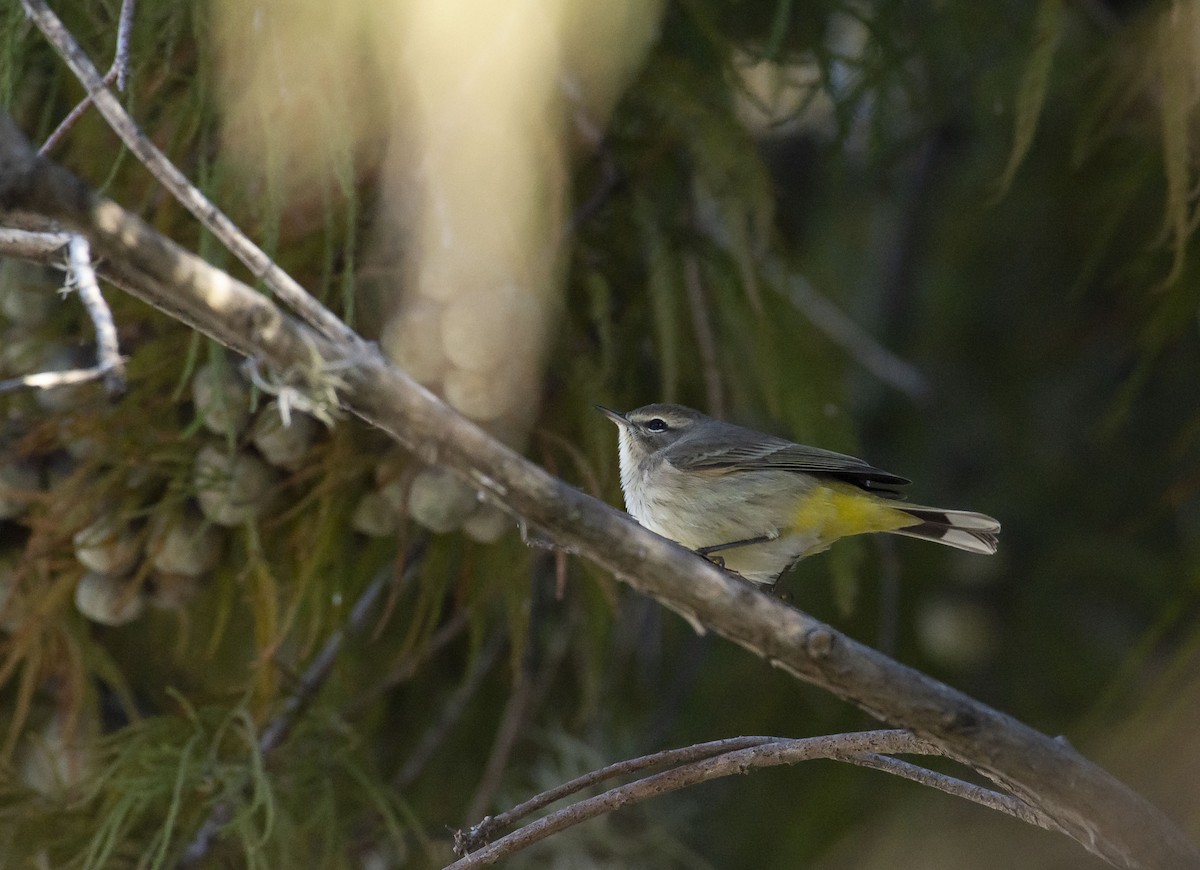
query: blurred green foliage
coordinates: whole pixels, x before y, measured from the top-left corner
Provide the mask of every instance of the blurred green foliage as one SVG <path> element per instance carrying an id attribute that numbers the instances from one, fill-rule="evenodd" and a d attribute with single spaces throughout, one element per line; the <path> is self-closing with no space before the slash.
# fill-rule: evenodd
<path id="1" fill-rule="evenodd" d="M 798 606 L 1046 731 L 1085 740 L 1137 712 L 1151 686 L 1195 643 L 1200 591 L 1200 356 L 1194 227 L 1193 66 L 1166 23 L 1179 4 L 834 2 L 682 0 L 668 5 L 658 45 L 618 108 L 602 146 L 575 167 L 576 201 L 598 192 L 572 238 L 566 309 L 529 455 L 567 479 L 617 504 L 615 433 L 590 407 L 675 400 L 846 452 L 913 478 L 915 501 L 983 510 L 1004 522 L 1000 553 L 989 561 L 908 541 L 853 540 L 799 566 L 783 585 Z M 416 580 L 390 588 L 384 612 L 340 653 L 334 672 L 293 735 L 267 759 L 257 753 L 255 735 L 291 694 L 298 674 L 380 567 L 403 560 L 403 546 L 353 536 L 347 518 L 384 448 L 379 436 L 347 421 L 322 441 L 312 465 L 285 481 L 289 510 L 237 535 L 215 579 L 182 611 L 155 611 L 122 629 L 91 626 L 72 610 L 68 526 L 0 523 L 0 545 L 26 553 L 22 591 L 40 616 L 4 638 L 0 696 L 7 776 L 0 801 L 0 855 L 61 866 L 169 866 L 218 803 L 233 807 L 231 830 L 214 848 L 214 866 L 428 866 L 448 861 L 447 828 L 465 825 L 501 724 L 523 698 L 513 750 L 482 812 L 494 812 L 589 768 L 654 749 L 738 734 L 811 735 L 862 727 L 866 717 L 640 601 L 592 566 L 531 551 L 513 534 L 488 547 L 451 535 L 433 541 Z M 138 4 L 127 107 L 170 157 L 302 282 L 342 314 L 357 306 L 355 268 L 373 197 L 373 166 L 353 167 L 303 215 L 286 214 L 221 158 L 204 5 L 144 0 Z M 880 775 L 830 764 L 721 781 L 638 808 L 541 846 L 524 859 L 530 866 L 810 867 L 837 842 L 918 787 L 878 785 Z M 109 294 L 132 353 L 130 393 L 114 407 L 95 395 L 70 417 L 104 448 L 62 485 L 125 487 L 150 468 L 138 505 L 186 497 L 188 460 L 200 442 L 181 386 L 208 350 L 180 326 L 115 292 Z M 52 155 L 167 234 L 241 274 L 89 112 Z M 0 98 L 36 141 L 45 137 L 82 94 L 14 3 L 0 11 Z M 909 396 L 883 383 L 794 303 L 781 276 L 797 274 L 930 383 L 929 395 Z M 773 127 L 747 129 L 744 67 L 754 61 L 800 65 L 822 86 Z M 24 749 L 54 718 L 89 767 L 70 789 L 38 795 L 16 778 Z M 119 2 L 61 3 L 66 22 L 94 58 L 110 57 Z M 5 433 L 7 449 L 34 455 L 53 439 L 49 429 Z M 697 267 L 701 295 L 688 294 L 689 261 Z"/>

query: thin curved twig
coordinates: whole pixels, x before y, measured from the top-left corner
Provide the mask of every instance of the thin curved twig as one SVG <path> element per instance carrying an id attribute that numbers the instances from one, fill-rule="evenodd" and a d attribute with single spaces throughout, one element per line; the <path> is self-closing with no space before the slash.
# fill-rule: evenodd
<path id="1" fill-rule="evenodd" d="M 49 154 L 75 125 L 93 103 L 93 97 L 88 93 L 81 101 L 77 103 L 45 140 L 38 150 L 39 154 L 44 156 Z M 105 86 L 111 85 L 117 78 L 115 69 L 110 69 L 101 80 Z"/>
<path id="2" fill-rule="evenodd" d="M 649 754 L 637 758 L 624 760 L 587 773 L 537 795 L 507 811 L 486 817 L 467 830 L 455 833 L 455 854 L 462 855 L 475 851 L 489 842 L 496 832 L 510 827 L 522 819 L 556 802 L 607 780 L 636 773 L 654 767 L 684 764 L 738 750 L 774 742 L 781 738 L 756 736 L 723 739 Z"/>
<path id="3" fill-rule="evenodd" d="M 119 18 L 116 47 L 112 69 L 116 71 L 116 84 L 119 91 L 125 91 L 127 87 L 132 29 L 136 5 L 136 0 L 123 0 Z"/>
<path id="4" fill-rule="evenodd" d="M 104 379 L 110 374 L 102 365 L 61 371 L 51 371 L 39 372 L 0 381 L 0 394 L 27 389 L 48 390 L 81 385 Z"/>
<path id="5" fill-rule="evenodd" d="M 404 763 L 393 778 L 394 787 L 402 792 L 417 779 L 444 742 L 451 729 L 458 723 L 471 700 L 481 688 L 504 647 L 504 638 L 498 633 L 488 641 L 476 656 L 465 680 L 450 696 L 434 722 L 430 724 Z"/>
<path id="6" fill-rule="evenodd" d="M 627 181 L 602 138 L 597 137 L 593 140 L 600 172 L 600 177 L 588 197 L 574 211 L 562 230 L 562 242 L 575 235 L 593 218 Z"/>
<path id="7" fill-rule="evenodd" d="M 511 756 L 534 714 L 543 704 L 549 687 L 559 669 L 568 650 L 568 632 L 554 620 L 545 618 L 545 608 L 549 606 L 548 587 L 553 583 L 562 553 L 538 553 L 533 560 L 532 575 L 531 610 L 520 670 L 499 720 L 491 750 L 465 814 L 468 821 L 481 816 L 491 804 L 500 788 Z M 537 642 L 543 633 L 549 635 L 543 644 Z"/>
<path id="8" fill-rule="evenodd" d="M 1029 824 L 1058 833 L 1066 832 L 1051 818 L 1020 799 L 885 755 L 875 754 L 862 754 L 848 760 L 857 765 L 890 773 L 967 800 L 1019 819 Z"/>
<path id="9" fill-rule="evenodd" d="M 726 411 L 721 371 L 717 357 L 716 337 L 710 314 L 708 302 L 697 256 L 693 253 L 686 253 L 683 260 L 684 283 L 701 365 L 701 370 L 705 386 L 708 412 L 718 419 L 724 419 Z"/>
<path id="10" fill-rule="evenodd" d="M 68 247 L 68 286 L 77 292 L 94 326 L 97 340 L 97 368 L 102 374 L 109 395 L 115 395 L 124 391 L 125 385 L 124 361 L 120 353 L 116 327 L 110 310 L 101 293 L 91 260 L 90 249 L 87 239 L 80 234 L 71 235 Z"/>
<path id="11" fill-rule="evenodd" d="M 462 635 L 470 623 L 471 609 L 464 606 L 454 612 L 452 616 L 434 632 L 427 643 L 417 651 L 409 653 L 399 660 L 383 678 L 370 691 L 363 693 L 367 697 L 372 697 L 412 678 L 424 662 Z"/>
<path id="12" fill-rule="evenodd" d="M 881 753 L 943 754 L 938 747 L 904 730 L 891 729 L 807 738 L 742 738 L 748 740 L 766 740 L 760 744 L 699 759 L 609 790 L 597 796 L 580 801 L 533 822 L 447 865 L 443 870 L 466 870 L 490 865 L 556 833 L 593 818 L 654 797 L 714 779 L 757 769 L 817 759 L 839 760 L 904 776 L 1051 830 L 1062 830 L 1051 820 L 1018 799 L 887 757 Z M 456 849 L 467 842 L 467 836 L 456 836 Z M 537 801 L 548 804 L 538 795 Z"/>
<path id="13" fill-rule="evenodd" d="M 828 298 L 815 289 L 802 274 L 787 274 L 782 264 L 773 264 L 770 270 L 773 282 L 783 296 L 829 339 L 841 348 L 863 368 L 884 383 L 903 393 L 915 402 L 926 403 L 932 395 L 932 387 L 928 379 L 918 368 L 887 349 Z"/>
<path id="14" fill-rule="evenodd" d="M 496 727 L 489 753 L 471 799 L 467 803 L 466 818 L 471 819 L 483 814 L 491 803 L 500 786 L 508 762 L 527 721 L 532 704 L 533 688 L 539 664 L 538 635 L 542 631 L 544 622 L 538 587 L 554 560 L 554 553 L 540 552 L 532 561 L 530 572 L 530 615 L 524 638 L 520 667 Z"/>
<path id="15" fill-rule="evenodd" d="M 166 157 L 144 134 L 108 89 L 98 71 L 67 29 L 43 0 L 22 0 L 26 13 L 70 68 L 109 125 L 141 162 L 171 193 L 186 208 L 259 279 L 311 326 L 326 337 L 355 345 L 361 341 L 353 331 L 308 293 L 289 275 L 281 269 L 259 248 Z"/>

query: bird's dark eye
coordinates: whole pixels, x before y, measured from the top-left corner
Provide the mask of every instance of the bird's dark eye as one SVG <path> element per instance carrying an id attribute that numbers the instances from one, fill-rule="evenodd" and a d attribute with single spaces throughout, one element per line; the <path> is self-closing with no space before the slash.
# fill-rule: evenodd
<path id="1" fill-rule="evenodd" d="M 665 421 L 659 418 L 654 418 L 646 422 L 645 427 L 648 430 L 652 432 L 663 432 L 668 430 L 669 426 Z"/>

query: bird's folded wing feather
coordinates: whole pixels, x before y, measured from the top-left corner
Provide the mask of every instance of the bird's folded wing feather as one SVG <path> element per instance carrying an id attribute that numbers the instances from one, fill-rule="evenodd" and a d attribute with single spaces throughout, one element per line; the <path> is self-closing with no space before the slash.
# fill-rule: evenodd
<path id="1" fill-rule="evenodd" d="M 772 469 L 830 475 L 883 494 L 909 483 L 907 479 L 876 468 L 855 457 L 764 435 L 760 440 L 733 445 L 701 441 L 690 442 L 682 441 L 668 449 L 666 459 L 676 468 L 687 471 L 722 473 Z"/>

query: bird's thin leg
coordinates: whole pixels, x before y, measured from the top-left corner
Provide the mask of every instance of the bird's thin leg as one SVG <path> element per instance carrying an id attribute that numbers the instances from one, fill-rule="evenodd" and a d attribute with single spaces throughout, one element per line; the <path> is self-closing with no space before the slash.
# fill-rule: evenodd
<path id="1" fill-rule="evenodd" d="M 767 534 L 761 536 L 698 548 L 693 551 L 712 562 L 720 568 L 725 568 L 725 560 L 720 556 L 712 554 L 725 550 L 753 544 L 768 542 L 776 539 L 778 535 Z"/>
<path id="2" fill-rule="evenodd" d="M 694 551 L 698 554 L 707 558 L 712 553 L 728 549 L 749 545 L 768 542 L 776 539 L 778 535 L 772 535 L 768 534 L 751 538 L 715 545 L 698 548 Z"/>
<path id="3" fill-rule="evenodd" d="M 772 582 L 764 587 L 769 594 L 780 599 L 788 603 L 792 603 L 792 595 L 781 588 L 780 583 L 784 575 L 788 574 L 803 557 L 798 557 L 776 576 Z"/>

